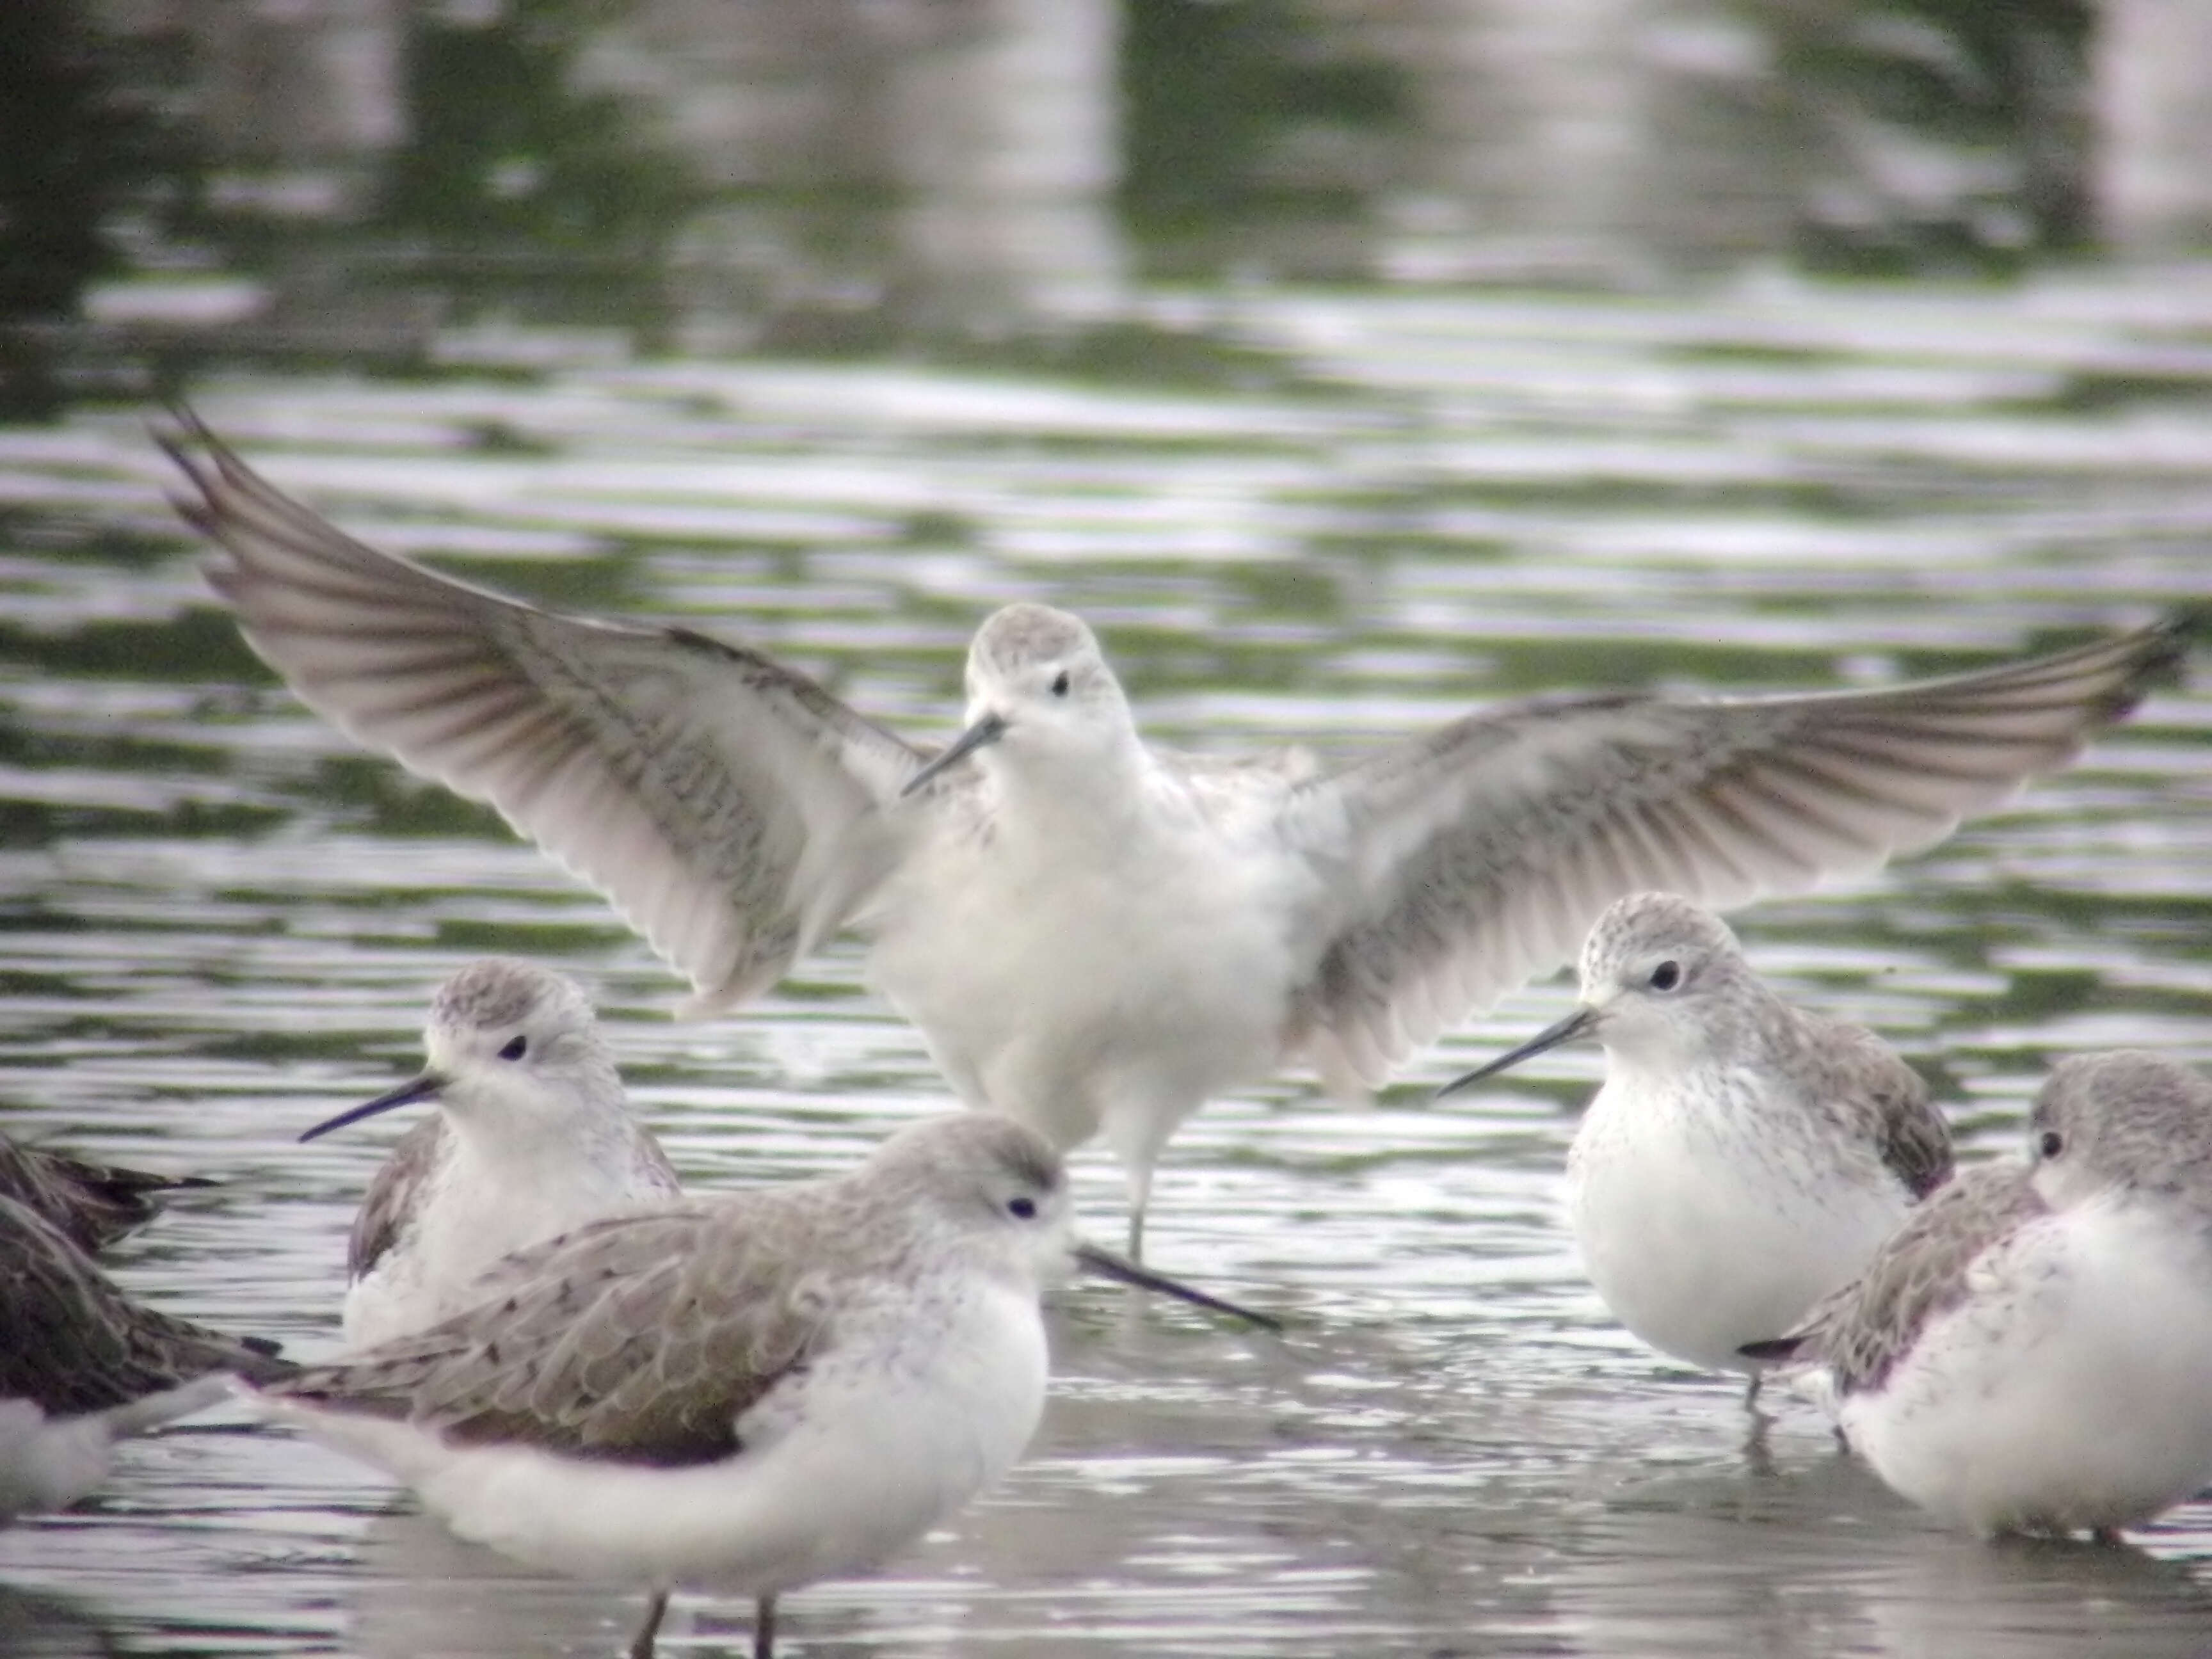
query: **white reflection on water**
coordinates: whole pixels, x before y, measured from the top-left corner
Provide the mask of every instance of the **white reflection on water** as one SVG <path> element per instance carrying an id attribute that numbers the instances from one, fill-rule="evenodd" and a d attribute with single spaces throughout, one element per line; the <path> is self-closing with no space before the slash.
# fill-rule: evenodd
<path id="1" fill-rule="evenodd" d="M 1018 594 L 1054 599 L 1095 619 L 1152 734 L 1169 742 L 1364 741 L 1524 691 L 1657 678 L 1679 686 L 1821 685 L 1989 660 L 2045 628 L 2128 622 L 2211 588 L 2212 286 L 2113 283 L 1996 291 L 1760 292 L 1698 303 L 1265 296 L 1239 302 L 1238 330 L 1317 378 L 1295 398 L 1182 396 L 878 367 L 581 364 L 536 384 L 239 380 L 206 390 L 204 411 L 276 479 L 392 544 L 558 602 L 676 617 L 787 655 L 884 715 L 941 736 L 955 720 L 960 651 L 982 613 Z M 1206 1109 L 1170 1148 L 1154 1206 L 1157 1259 L 1301 1322 L 1279 1346 L 1091 1290 L 1054 1322 L 1060 1382 L 1034 1453 L 1001 1491 L 874 1579 L 793 1597 L 793 1645 L 919 1653 L 2043 1655 L 2199 1652 L 2212 1610 L 2212 1511 L 2185 1509 L 2129 1553 L 1992 1549 L 1936 1532 L 1851 1466 L 1795 1407 L 1749 1451 L 1734 1385 L 1675 1370 L 1613 1328 L 1578 1275 L 1555 1205 L 1561 1160 L 1596 1056 L 1555 1055 L 1507 1089 L 1431 1107 L 1427 1088 L 1564 1009 L 1558 982 L 1532 988 L 1419 1060 L 1373 1112 L 1340 1112 L 1292 1079 Z M 672 980 L 590 896 L 487 822 L 454 812 L 257 682 L 243 691 L 215 669 L 195 554 L 158 500 L 163 468 L 135 410 L 0 438 L 0 1056 L 7 1122 L 123 1159 L 227 1178 L 118 1252 L 116 1272 L 156 1302 L 318 1352 L 334 1344 L 344 1228 L 395 1125 L 301 1148 L 296 1132 L 410 1069 L 428 994 L 461 960 L 493 948 L 544 957 L 595 984 L 630 1080 L 688 1180 L 712 1187 L 823 1173 L 945 1097 L 915 1038 L 860 988 L 854 951 L 836 950 L 732 1020 L 672 1025 Z M 2062 778 L 1882 879 L 1741 917 L 1753 960 L 1789 994 L 1876 1024 L 1937 1072 L 1976 1151 L 2009 1146 L 2025 1097 L 2053 1054 L 2131 1042 L 2212 1060 L 2212 696 L 2202 665 Z M 88 1510 L 0 1535 L 0 1652 L 605 1653 L 621 1639 L 635 1597 L 525 1576 L 427 1526 L 363 1472 L 232 1417 L 131 1449 L 114 1488 Z M 741 1652 L 746 1609 L 700 1600 L 672 1617 L 671 1651 Z M 1102 1158 L 1078 1170 L 1097 1215 L 1119 1214 L 1115 1176 Z"/>

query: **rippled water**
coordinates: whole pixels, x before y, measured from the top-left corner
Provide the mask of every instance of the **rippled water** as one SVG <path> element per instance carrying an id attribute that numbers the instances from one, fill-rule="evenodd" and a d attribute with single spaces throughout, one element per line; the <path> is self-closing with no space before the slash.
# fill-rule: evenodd
<path id="1" fill-rule="evenodd" d="M 623 364 L 576 353 L 530 377 L 457 368 L 434 384 L 234 378 L 198 388 L 202 412 L 280 483 L 380 543 L 556 604 L 678 617 L 791 659 L 864 707 L 930 737 L 951 729 L 967 634 L 1007 598 L 1047 597 L 1095 620 L 1152 733 L 1187 744 L 1358 744 L 1529 690 L 1656 681 L 1681 688 L 1813 687 L 1970 666 L 2212 593 L 2212 277 L 2056 279 L 2021 291 L 1748 289 L 1702 302 L 1255 295 L 1187 306 L 1255 349 L 1249 389 L 1174 392 L 891 365 Z M 1055 1399 L 1033 1453 L 1000 1491 L 875 1579 L 808 1590 L 787 1605 L 793 1651 L 1232 1654 L 2193 1654 L 2212 1641 L 2212 1506 L 2185 1508 L 2128 1551 L 1984 1547 L 1936 1531 L 1844 1460 L 1810 1411 L 1792 1405 L 1754 1442 L 1732 1382 L 1673 1368 L 1618 1332 L 1578 1277 L 1556 1201 L 1564 1153 L 1597 1057 L 1562 1053 L 1498 1090 L 1431 1107 L 1431 1085 L 1563 1008 L 1558 981 L 1531 988 L 1419 1060 L 1372 1112 L 1346 1112 L 1293 1078 L 1208 1109 L 1171 1147 L 1147 1245 L 1156 1261 L 1297 1316 L 1280 1346 L 1086 1291 L 1057 1319 Z M 358 753 L 271 685 L 213 609 L 161 495 L 166 471 L 135 410 L 0 434 L 0 1036 L 5 1126 L 118 1158 L 228 1179 L 120 1250 L 118 1274 L 161 1304 L 320 1352 L 334 1343 L 344 1228 L 393 1126 L 299 1147 L 296 1132 L 402 1074 L 433 985 L 484 950 L 524 952 L 583 975 L 600 994 L 631 1080 L 688 1181 L 709 1188 L 832 1170 L 944 1096 L 915 1036 L 860 988 L 855 952 L 840 947 L 733 1020 L 673 1025 L 674 981 L 599 904 L 483 816 Z M 1795 996 L 1875 1024 L 1934 1070 L 1972 1148 L 2003 1150 L 2052 1056 L 2127 1042 L 2212 1060 L 2212 684 L 2200 656 L 2193 687 L 2163 691 L 2069 772 L 1883 878 L 1740 918 L 1753 960 Z M 94 1504 L 0 1535 L 0 1651 L 600 1654 L 619 1644 L 635 1598 L 525 1576 L 446 1537 L 349 1463 L 227 1419 L 140 1445 Z M 745 1607 L 694 1597 L 671 1617 L 669 1651 L 743 1652 Z M 1100 1233 L 1119 1229 L 1119 1178 L 1097 1152 L 1079 1170 Z"/>

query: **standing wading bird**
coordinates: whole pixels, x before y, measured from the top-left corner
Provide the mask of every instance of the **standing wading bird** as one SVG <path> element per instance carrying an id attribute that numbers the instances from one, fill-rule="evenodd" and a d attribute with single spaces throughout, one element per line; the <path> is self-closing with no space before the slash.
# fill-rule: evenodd
<path id="1" fill-rule="evenodd" d="M 565 617 L 441 576 L 355 541 L 265 482 L 190 416 L 168 448 L 193 490 L 181 514 L 224 550 L 208 572 L 252 645 L 307 703 L 358 739 L 497 811 L 610 899 L 696 988 L 683 1012 L 708 1014 L 744 1003 L 843 927 L 868 940 L 871 979 L 910 1021 L 966 1103 L 1015 1115 L 1065 1148 L 1103 1131 L 1127 1170 L 1135 1251 L 1157 1160 L 1176 1126 L 1208 1098 L 1304 1058 L 1340 1094 L 1376 1085 L 1417 1045 L 1568 954 L 1608 902 L 1661 888 L 1720 905 L 1796 890 L 1929 843 L 2070 757 L 2182 653 L 2180 619 L 1990 671 L 1869 691 L 1692 702 L 1626 693 L 1509 704 L 1327 769 L 1297 750 L 1236 761 L 1182 755 L 1146 744 L 1089 627 L 1063 611 L 1018 603 L 988 618 L 969 649 L 966 730 L 933 756 L 866 719 L 790 668 L 684 629 Z"/>
<path id="2" fill-rule="evenodd" d="M 414 1079 L 307 1130 L 302 1141 L 419 1101 L 435 1102 L 437 1111 L 403 1136 L 372 1182 L 350 1234 L 343 1329 L 349 1346 L 370 1346 L 474 1306 L 477 1276 L 511 1252 L 589 1221 L 676 1202 L 683 1196 L 678 1179 L 653 1134 L 636 1121 L 588 999 L 571 981 L 523 961 L 497 957 L 477 960 L 456 971 L 435 994 L 423 1036 L 429 1066 Z"/>
<path id="3" fill-rule="evenodd" d="M 812 1582 L 867 1569 L 907 1545 L 1003 1474 L 1028 1442 L 1042 1413 L 1048 1371 L 1040 1294 L 1079 1266 L 1272 1328 L 1275 1324 L 1075 1242 L 1066 1182 L 1057 1152 L 1032 1130 L 997 1115 L 958 1112 L 909 1125 L 852 1173 L 593 1224 L 513 1256 L 482 1282 L 482 1304 L 439 1326 L 256 1391 L 270 1414 L 405 1480 L 454 1531 L 535 1566 L 645 1584 L 650 1601 L 629 1654 L 647 1659 L 673 1589 L 721 1589 L 756 1599 L 756 1659 L 773 1654 L 777 1597 Z"/>
<path id="4" fill-rule="evenodd" d="M 2149 1053 L 2124 1052 L 2067 1059 L 2053 1070 L 2030 1115 L 2031 1157 L 1967 1169 L 1911 1215 L 1855 1281 L 1826 1301 L 1790 1336 L 1747 1346 L 1752 1358 L 1810 1368 L 1847 1442 L 1893 1489 L 1949 1522 L 1982 1534 L 2093 1532 L 2106 1541 L 2212 1485 L 2212 1084 L 2193 1070 Z"/>
<path id="5" fill-rule="evenodd" d="M 27 1206 L 0 1196 L 0 1525 L 23 1511 L 61 1507 L 88 1493 L 105 1477 L 116 1442 L 214 1404 L 226 1395 L 225 1373 L 271 1380 L 293 1370 L 266 1341 L 234 1339 L 141 1305 L 120 1291 L 64 1233 Z"/>
<path id="6" fill-rule="evenodd" d="M 1595 1038 L 1606 1050 L 1606 1079 L 1580 1124 L 1568 1155 L 1567 1208 L 1587 1272 L 1606 1304 L 1635 1335 L 1660 1350 L 1706 1368 L 1750 1370 L 1747 1404 L 1758 1395 L 1762 1370 L 1740 1350 L 1759 1334 L 1790 1328 L 1820 1299 L 1853 1278 L 1914 1205 L 1950 1177 L 1954 1158 L 1948 1127 L 1917 1073 L 1869 1030 L 1790 1006 L 1760 982 L 1723 923 L 1681 898 L 1656 892 L 1616 901 L 1594 926 L 1579 959 L 1579 1006 L 1565 1019 L 1439 1091 L 1449 1094 L 1568 1041 Z"/>

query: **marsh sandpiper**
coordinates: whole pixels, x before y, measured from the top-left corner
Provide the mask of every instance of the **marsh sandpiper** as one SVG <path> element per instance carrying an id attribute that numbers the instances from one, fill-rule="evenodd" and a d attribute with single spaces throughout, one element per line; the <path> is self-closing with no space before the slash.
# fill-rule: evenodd
<path id="1" fill-rule="evenodd" d="M 2108 1540 L 2212 1485 L 2212 1085 L 2195 1070 L 2154 1054 L 2127 1051 L 2062 1060 L 2039 1092 L 2028 1124 L 2031 1157 L 1969 1168 L 1914 1212 L 1853 1283 L 1828 1300 L 1790 1337 L 1753 1346 L 1759 1357 L 1813 1367 L 1847 1441 L 1895 1491 L 1950 1522 L 1982 1534 L 2091 1532 Z"/>
<path id="2" fill-rule="evenodd" d="M 1595 1039 L 1605 1049 L 1605 1080 L 1579 1125 L 1567 1158 L 1567 1209 L 1584 1263 L 1601 1298 L 1627 1328 L 1652 1346 L 1705 1368 L 1748 1370 L 1754 1397 L 1761 1373 L 1739 1349 L 1760 1334 L 1786 1329 L 1858 1272 L 1912 1206 L 1950 1176 L 1953 1153 L 1948 1126 L 1917 1073 L 1870 1031 L 1791 1006 L 1759 980 L 1726 925 L 1684 898 L 1653 892 L 1618 900 L 1599 920 L 1581 951 L 1577 1007 L 1547 1030 L 1447 1087 L 1449 1093 L 1572 1039 Z"/>
<path id="3" fill-rule="evenodd" d="M 1066 1149 L 1102 1131 L 1126 1170 L 1135 1255 L 1156 1164 L 1176 1127 L 1208 1099 L 1303 1060 L 1336 1093 L 1361 1097 L 1419 1045 L 1568 954 L 1609 901 L 1656 887 L 1724 905 L 1878 866 L 2066 763 L 2181 653 L 2180 618 L 2046 656 L 1948 678 L 1811 696 L 1694 700 L 1621 693 L 1509 704 L 1328 765 L 1291 749 L 1242 758 L 1178 753 L 1146 742 L 1090 627 L 1066 611 L 1024 602 L 989 616 L 969 650 L 965 729 L 935 752 L 867 720 L 794 669 L 684 629 L 560 616 L 435 574 L 354 540 L 264 481 L 191 416 L 167 446 L 191 488 L 181 514 L 223 550 L 208 573 L 254 647 L 307 704 L 363 743 L 480 801 L 596 886 L 696 988 L 686 1011 L 711 1013 L 749 1000 L 843 928 L 867 940 L 871 980 L 911 1022 L 965 1103 L 1018 1116 Z"/>
<path id="4" fill-rule="evenodd" d="M 477 1277 L 507 1254 L 589 1221 L 678 1201 L 682 1189 L 658 1143 L 634 1113 L 588 998 L 571 980 L 522 960 L 489 957 L 463 966 L 435 994 L 423 1035 L 428 1066 L 414 1079 L 305 1131 L 302 1141 L 417 1102 L 434 1102 L 437 1110 L 404 1135 L 371 1182 L 350 1234 L 343 1328 L 350 1346 L 367 1346 L 431 1324 L 474 1304 Z"/>
<path id="5" fill-rule="evenodd" d="M 488 1300 L 444 1324 L 259 1391 L 272 1413 L 406 1481 L 453 1530 L 534 1565 L 643 1583 L 652 1600 L 629 1652 L 647 1656 L 672 1589 L 719 1589 L 756 1599 L 755 1654 L 772 1652 L 777 1597 L 805 1583 L 866 1569 L 908 1543 L 1003 1474 L 1026 1444 L 1043 1407 L 1048 1359 L 1039 1297 L 1076 1265 L 1232 1312 L 1239 1311 L 1075 1242 L 1060 1157 L 1035 1132 L 998 1115 L 959 1112 L 910 1125 L 854 1173 L 594 1224 L 513 1257 L 484 1282 Z"/>

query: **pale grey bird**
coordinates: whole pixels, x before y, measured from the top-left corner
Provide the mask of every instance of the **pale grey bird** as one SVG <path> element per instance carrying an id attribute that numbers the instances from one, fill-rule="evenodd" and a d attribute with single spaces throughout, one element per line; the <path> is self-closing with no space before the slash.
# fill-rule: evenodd
<path id="1" fill-rule="evenodd" d="M 106 1474 L 115 1442 L 215 1403 L 224 1394 L 224 1372 L 270 1380 L 291 1370 L 270 1343 L 235 1339 L 143 1306 L 118 1290 L 64 1233 L 27 1206 L 0 1196 L 0 1524 L 26 1510 L 59 1508 L 89 1492 Z"/>
<path id="2" fill-rule="evenodd" d="M 303 1141 L 414 1102 L 434 1101 L 438 1110 L 404 1135 L 372 1182 L 351 1232 L 343 1327 L 349 1346 L 364 1347 L 436 1322 L 476 1303 L 478 1275 L 509 1253 L 586 1222 L 671 1203 L 682 1197 L 680 1185 L 657 1141 L 635 1115 L 588 998 L 568 979 L 522 960 L 492 957 L 459 969 L 435 994 L 423 1036 L 428 1066 L 416 1078 L 306 1131 Z"/>
<path id="3" fill-rule="evenodd" d="M 966 730 L 934 756 L 860 715 L 799 672 L 689 630 L 558 616 L 439 575 L 358 543 L 270 486 L 197 422 L 169 448 L 193 489 L 181 514 L 224 550 L 208 572 L 252 644 L 306 702 L 362 742 L 500 812 L 609 898 L 696 987 L 687 1012 L 738 1006 L 845 927 L 868 940 L 871 979 L 915 1024 L 963 1101 L 1019 1116 L 1066 1148 L 1103 1130 L 1127 1172 L 1136 1249 L 1155 1163 L 1176 1125 L 1207 1099 L 1302 1059 L 1344 1094 L 1378 1084 L 1413 1049 L 1569 952 L 1613 898 L 1658 887 L 1720 905 L 1803 888 L 1929 843 L 2075 754 L 2091 732 L 2129 710 L 2183 647 L 2179 620 L 1977 674 L 1871 690 L 1766 699 L 1674 700 L 1630 693 L 1510 704 L 1330 767 L 1290 750 L 1244 762 L 1190 757 L 1146 744 L 1090 628 L 1065 611 L 1020 603 L 990 616 L 969 649 Z"/>
<path id="4" fill-rule="evenodd" d="M 259 1390 L 272 1414 L 406 1481 L 454 1531 L 530 1564 L 593 1578 L 629 1578 L 647 1586 L 651 1601 L 629 1653 L 648 1656 L 672 1589 L 712 1588 L 756 1598 L 755 1655 L 772 1653 L 777 1597 L 808 1583 L 867 1569 L 910 1542 L 1004 1473 L 1024 1447 L 1041 1414 L 1048 1367 L 1039 1295 L 1076 1266 L 1273 1324 L 1074 1242 L 1066 1176 L 1055 1150 L 1027 1127 L 993 1114 L 960 1113 L 924 1121 L 896 1134 L 854 1173 L 594 1224 L 515 1255 L 484 1280 L 483 1304 L 440 1326 Z"/>
<path id="5" fill-rule="evenodd" d="M 203 1177 L 167 1176 L 88 1161 L 40 1146 L 21 1142 L 0 1134 L 0 1197 L 10 1198 L 42 1215 L 85 1252 L 94 1254 L 146 1223 L 161 1211 L 161 1196 L 175 1190 L 211 1188 L 215 1183 Z"/>
<path id="6" fill-rule="evenodd" d="M 2152 1054 L 2123 1052 L 2062 1061 L 2040 1091 L 2028 1125 L 2032 1157 L 1968 1169 L 1915 1212 L 1853 1283 L 1823 1303 L 1790 1337 L 1751 1345 L 1754 1357 L 1811 1367 L 1847 1441 L 1895 1491 L 1954 1524 L 1980 1533 L 2091 1531 L 2108 1539 L 2212 1486 L 2212 1085 L 2194 1070 Z"/>
<path id="7" fill-rule="evenodd" d="M 1821 1298 L 1853 1279 L 1916 1202 L 1950 1176 L 1954 1158 L 1948 1127 L 1917 1073 L 1871 1031 L 1789 1005 L 1759 980 L 1726 925 L 1684 898 L 1652 892 L 1616 901 L 1596 922 L 1583 948 L 1577 1008 L 1548 1030 L 1448 1086 L 1447 1094 L 1571 1040 L 1595 1039 L 1606 1050 L 1606 1079 L 1579 1126 L 1568 1157 L 1568 1212 L 1589 1274 L 1608 1308 L 1638 1337 L 1660 1350 L 1706 1368 L 1749 1370 L 1755 1395 L 1759 1368 L 1740 1350 L 1762 1333 L 1790 1328 Z"/>

